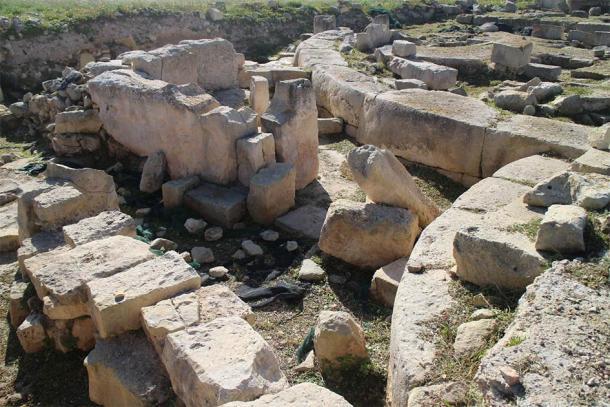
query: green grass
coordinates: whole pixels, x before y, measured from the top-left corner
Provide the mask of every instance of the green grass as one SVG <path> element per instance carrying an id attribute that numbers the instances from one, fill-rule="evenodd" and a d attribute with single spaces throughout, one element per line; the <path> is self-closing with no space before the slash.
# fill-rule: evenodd
<path id="1" fill-rule="evenodd" d="M 525 223 L 512 225 L 507 228 L 507 231 L 520 233 L 528 237 L 531 241 L 535 241 L 537 234 L 541 224 L 542 219 L 537 218 Z"/>
<path id="2" fill-rule="evenodd" d="M 527 338 L 518 336 L 514 336 L 510 338 L 509 338 L 508 342 L 506 346 L 509 347 L 517 346 L 521 344 Z"/>

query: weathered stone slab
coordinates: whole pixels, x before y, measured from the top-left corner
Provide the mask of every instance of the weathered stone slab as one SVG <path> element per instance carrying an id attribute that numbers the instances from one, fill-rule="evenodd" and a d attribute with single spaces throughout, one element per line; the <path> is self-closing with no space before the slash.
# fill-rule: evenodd
<path id="1" fill-rule="evenodd" d="M 275 149 L 275 142 L 272 133 L 262 133 L 254 136 L 244 138 L 237 140 L 237 145 L 238 179 L 242 185 L 249 186 L 251 178 L 262 168 L 276 162 Z"/>
<path id="2" fill-rule="evenodd" d="M 524 195 L 523 200 L 526 204 L 543 207 L 548 207 L 554 204 L 575 204 L 587 209 L 599 210 L 606 207 L 610 202 L 610 189 L 607 187 L 610 182 L 610 177 L 601 174 L 591 173 L 582 173 L 567 171 L 555 175 L 537 184 L 529 191 Z"/>
<path id="3" fill-rule="evenodd" d="M 109 238 L 94 241 L 78 246 L 71 250 L 59 253 L 52 251 L 40 254 L 24 261 L 24 270 L 31 280 L 39 297 L 50 296 L 45 304 L 45 313 L 53 315 L 52 319 L 71 319 L 88 314 L 85 283 L 98 278 L 104 278 L 134 266 L 149 259 L 154 256 L 147 244 L 126 236 L 114 236 Z"/>
<path id="4" fill-rule="evenodd" d="M 249 305 L 245 303 L 226 286 L 218 284 L 201 288 L 196 291 L 158 302 L 154 305 L 142 308 L 141 312 L 143 328 L 158 354 L 162 354 L 166 336 L 170 333 L 185 329 L 190 326 L 198 325 L 209 322 L 217 318 L 237 316 L 246 320 L 253 325 L 255 321 L 255 316 Z"/>
<path id="5" fill-rule="evenodd" d="M 65 243 L 73 247 L 97 240 L 117 235 L 120 235 L 132 237 L 136 237 L 136 225 L 134 219 L 130 216 L 119 211 L 105 211 L 96 216 L 89 218 L 85 218 L 74 224 L 65 226 L 62 229 Z"/>
<path id="6" fill-rule="evenodd" d="M 10 285 L 9 300 L 9 314 L 11 326 L 16 329 L 20 326 L 30 313 L 30 310 L 27 301 L 26 292 L 28 288 L 28 283 L 21 281 L 15 281 Z"/>
<path id="7" fill-rule="evenodd" d="M 250 401 L 268 393 L 276 393 L 288 387 L 287 379 L 281 371 L 276 357 L 267 342 L 243 319 L 236 317 L 216 319 L 206 324 L 167 335 L 162 359 L 171 380 L 174 391 L 187 407 L 206 405 L 219 405 L 234 401 Z"/>
<path id="8" fill-rule="evenodd" d="M 527 289 L 520 301 L 513 321 L 506 330 L 504 336 L 483 358 L 475 378 L 487 403 L 494 406 L 505 405 L 507 399 L 513 399 L 519 405 L 602 405 L 608 401 L 608 389 L 602 384 L 606 382 L 604 370 L 599 368 L 598 362 L 606 357 L 608 347 L 607 336 L 602 333 L 610 330 L 610 293 L 605 285 L 596 290 L 581 284 L 565 269 L 566 265 L 559 263 L 539 276 Z M 524 362 L 528 368 L 523 370 Z M 516 339 L 519 343 L 514 345 Z"/>
<path id="9" fill-rule="evenodd" d="M 46 345 L 46 341 L 47 337 L 44 326 L 44 316 L 38 313 L 32 312 L 25 319 L 17 329 L 16 332 L 17 337 L 21 346 L 26 353 L 35 353 L 43 350 Z"/>
<path id="10" fill-rule="evenodd" d="M 286 212 L 295 205 L 295 181 L 296 173 L 294 168 L 291 164 L 285 163 L 276 163 L 263 168 L 255 175 L 251 178 L 247 201 L 248 211 L 253 220 L 258 223 L 267 225 L 272 224 L 275 219 Z"/>
<path id="11" fill-rule="evenodd" d="M 325 388 L 312 383 L 305 382 L 296 385 L 273 395 L 265 395 L 254 401 L 246 402 L 232 402 L 223 405 L 226 407 L 246 407 L 283 406 L 298 407 L 321 406 L 348 407 L 352 406 L 343 397 Z"/>
<path id="12" fill-rule="evenodd" d="M 323 374 L 332 374 L 334 370 L 350 364 L 354 367 L 368 359 L 368 352 L 366 348 L 364 333 L 362 328 L 350 313 L 343 311 L 336 311 L 322 310 L 319 315 L 315 327 L 313 340 L 316 357 L 320 365 Z M 349 362 L 345 360 L 349 358 Z"/>
<path id="13" fill-rule="evenodd" d="M 421 62 L 408 60 L 396 57 L 389 64 L 390 70 L 404 79 L 417 79 L 425 82 L 428 87 L 433 90 L 445 90 L 455 85 L 458 74 L 458 70 L 429 62 Z"/>
<path id="14" fill-rule="evenodd" d="M 583 208 L 573 205 L 551 205 L 542 220 L 536 238 L 536 242 L 535 246 L 537 250 L 548 251 L 565 254 L 584 252 L 585 248 L 585 241 L 584 237 L 587 220 L 587 213 Z"/>
<path id="15" fill-rule="evenodd" d="M 184 194 L 199 185 L 200 181 L 198 176 L 192 176 L 190 177 L 182 178 L 166 182 L 162 186 L 163 205 L 167 208 L 173 208 L 181 206 L 183 204 Z"/>
<path id="16" fill-rule="evenodd" d="M 276 219 L 275 224 L 277 227 L 289 233 L 304 236 L 304 237 L 317 240 L 320 236 L 320 232 L 326 216 L 327 210 L 322 208 L 310 205 L 304 205 Z"/>
<path id="17" fill-rule="evenodd" d="M 127 331 L 139 329 L 141 325 L 140 314 L 142 307 L 149 306 L 182 292 L 197 289 L 201 284 L 201 278 L 197 273 L 178 253 L 171 251 L 161 256 L 111 276 L 87 282 L 86 287 L 91 315 L 100 337 L 105 338 L 118 335 Z"/>
<path id="18" fill-rule="evenodd" d="M 335 15 L 321 14 L 323 15 L 318 15 L 314 16 L 314 35 L 322 32 L 336 29 L 336 19 Z"/>
<path id="19" fill-rule="evenodd" d="M 313 86 L 309 80 L 299 79 L 280 82 L 276 88 L 274 96 L 270 106 L 266 113 L 261 117 L 262 126 L 264 130 L 273 134 L 275 141 L 276 161 L 292 164 L 296 172 L 295 184 L 297 189 L 301 189 L 316 179 L 318 172 L 318 143 L 317 110 Z"/>
<path id="20" fill-rule="evenodd" d="M 240 58 L 229 41 L 219 38 L 213 39 L 191 40 L 182 41 L 176 45 L 172 44 L 149 51 L 137 51 L 125 53 L 120 56 L 124 64 L 128 64 L 135 70 L 143 71 L 153 78 L 174 84 L 183 84 L 196 83 L 205 89 L 214 90 L 231 88 L 237 86 L 237 76 Z"/>
<path id="21" fill-rule="evenodd" d="M 205 183 L 199 187 L 190 191 L 185 194 L 184 201 L 185 205 L 198 213 L 207 221 L 226 227 L 231 227 L 242 219 L 246 212 L 246 204 L 247 194 L 240 189 L 224 187 L 212 184 Z"/>
<path id="22" fill-rule="evenodd" d="M 410 390 L 426 383 L 427 377 L 434 367 L 433 362 L 435 357 L 436 347 L 433 340 L 421 338 L 426 329 L 423 323 L 432 319 L 449 309 L 454 302 L 449 293 L 449 283 L 450 279 L 446 271 L 436 269 L 419 274 L 409 273 L 404 273 L 396 295 L 392 317 L 388 382 L 388 398 L 393 406 L 407 406 Z"/>
<path id="23" fill-rule="evenodd" d="M 454 203 L 453 207 L 478 213 L 483 213 L 497 210 L 516 200 L 520 200 L 523 195 L 531 189 L 528 186 L 498 178 L 490 177 L 480 181 L 459 197 Z"/>
<path id="24" fill-rule="evenodd" d="M 570 166 L 569 162 L 554 158 L 545 157 L 538 155 L 533 155 L 512 162 L 502 167 L 493 174 L 493 178 L 500 178 L 525 185 L 532 186 L 548 178 L 556 173 L 568 170 Z"/>
<path id="25" fill-rule="evenodd" d="M 55 117 L 55 132 L 59 134 L 66 133 L 74 133 L 97 134 L 101 128 L 102 124 L 95 110 L 89 110 L 65 111 L 57 114 Z"/>
<path id="26" fill-rule="evenodd" d="M 480 177 L 480 154 L 476 153 L 482 151 L 486 130 L 495 120 L 498 113 L 480 101 L 444 92 L 440 98 L 439 93 L 416 89 L 386 92 L 380 95 L 368 97 L 365 103 L 362 124 L 359 129 L 357 140 L 361 143 L 382 146 L 400 157 L 429 166 L 476 177 Z"/>
<path id="27" fill-rule="evenodd" d="M 105 406 L 138 407 L 161 405 L 169 399 L 172 395 L 169 381 L 166 376 L 162 365 L 154 350 L 142 333 L 129 333 L 109 340 L 97 340 L 95 348 L 91 351 L 85 359 L 84 364 L 87 369 L 89 388 L 89 398 L 94 402 Z"/>
<path id="28" fill-rule="evenodd" d="M 381 267 L 399 258 L 408 256 L 411 252 L 415 240 L 420 231 L 417 219 L 411 212 L 405 209 L 374 204 L 368 204 L 340 199 L 332 203 L 329 209 L 320 234 L 319 247 L 324 252 L 359 267 Z"/>
<path id="29" fill-rule="evenodd" d="M 530 57 L 533 47 L 533 43 L 525 40 L 515 40 L 513 41 L 504 43 L 498 42 L 494 43 L 492 51 L 491 61 L 499 65 L 513 69 L 518 69 L 523 67 L 529 63 Z"/>
<path id="30" fill-rule="evenodd" d="M 572 169 L 579 172 L 588 173 L 596 173 L 606 175 L 610 175 L 610 152 L 595 149 L 591 149 L 575 160 L 572 165 Z"/>
<path id="31" fill-rule="evenodd" d="M 378 269 L 373 276 L 370 289 L 371 296 L 376 299 L 376 301 L 389 307 L 393 307 L 397 290 L 403 274 L 406 270 L 407 262 L 408 258 L 402 258 L 393 262 Z"/>
<path id="32" fill-rule="evenodd" d="M 17 253 L 19 266 L 23 276 L 27 278 L 27 274 L 23 274 L 25 260 L 30 258 L 40 253 L 44 253 L 53 250 L 68 250 L 71 246 L 66 245 L 62 232 L 56 231 L 58 232 L 42 232 L 35 235 L 22 241 Z"/>
<path id="33" fill-rule="evenodd" d="M 504 165 L 525 157 L 542 153 L 547 153 L 565 158 L 575 159 L 586 152 L 590 147 L 588 140 L 589 127 L 545 118 L 521 115 L 515 115 L 507 120 L 501 121 L 497 124 L 495 131 L 488 131 L 485 137 L 481 164 L 483 177 L 489 176 Z"/>
<path id="34" fill-rule="evenodd" d="M 4 252 L 17 250 L 19 247 L 19 238 L 18 215 L 18 204 L 16 200 L 10 203 L 0 207 L 0 252 Z"/>

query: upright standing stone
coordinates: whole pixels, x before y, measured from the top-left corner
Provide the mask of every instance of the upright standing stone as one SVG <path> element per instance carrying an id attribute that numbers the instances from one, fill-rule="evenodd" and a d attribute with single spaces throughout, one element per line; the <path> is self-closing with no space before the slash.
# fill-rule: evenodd
<path id="1" fill-rule="evenodd" d="M 510 43 L 502 43 L 498 42 L 493 44 L 491 61 L 503 67 L 514 69 L 524 68 L 529 62 L 531 53 L 533 48 L 533 43 L 525 40 L 521 40 Z"/>
<path id="2" fill-rule="evenodd" d="M 247 200 L 248 212 L 255 222 L 263 224 L 271 224 L 275 219 L 288 211 L 295 203 L 295 171 L 292 165 L 287 163 L 276 163 L 260 170 L 256 175 L 251 178 L 249 192 Z"/>
<path id="3" fill-rule="evenodd" d="M 318 159 L 318 135 L 316 97 L 311 82 L 306 79 L 296 79 L 277 83 L 275 93 L 270 108 L 261 118 L 263 130 L 273 133 L 275 140 L 277 162 L 291 163 L 295 168 L 296 172 L 296 188 L 301 189 L 317 178 L 319 164 Z"/>
<path id="4" fill-rule="evenodd" d="M 237 141 L 238 179 L 243 186 L 248 186 L 252 177 L 262 168 L 275 163 L 275 142 L 272 134 L 268 133 L 263 133 L 255 136 L 243 138 Z"/>
<path id="5" fill-rule="evenodd" d="M 314 18 L 314 35 L 322 32 L 336 29 L 336 17 L 333 15 L 315 15 Z"/>
<path id="6" fill-rule="evenodd" d="M 162 191 L 163 203 L 165 208 L 173 208 L 181 206 L 183 203 L 185 193 L 194 188 L 200 183 L 199 177 L 195 175 L 190 177 L 182 178 L 166 182 L 162 186 Z"/>
<path id="7" fill-rule="evenodd" d="M 157 151 L 147 157 L 144 165 L 140 182 L 140 191 L 148 193 L 152 193 L 158 191 L 162 186 L 166 171 L 166 161 L 164 153 L 161 151 Z"/>
<path id="8" fill-rule="evenodd" d="M 269 106 L 269 84 L 268 80 L 264 77 L 255 75 L 251 77 L 250 84 L 250 97 L 249 95 L 250 107 L 260 116 L 265 112 Z"/>

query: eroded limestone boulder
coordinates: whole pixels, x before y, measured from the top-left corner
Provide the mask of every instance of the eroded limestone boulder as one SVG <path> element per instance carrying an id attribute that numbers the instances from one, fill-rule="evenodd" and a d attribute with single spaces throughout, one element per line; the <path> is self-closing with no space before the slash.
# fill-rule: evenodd
<path id="1" fill-rule="evenodd" d="M 295 385 L 274 395 L 265 395 L 254 401 L 246 402 L 233 402 L 223 405 L 226 407 L 259 407 L 286 406 L 297 407 L 320 406 L 347 407 L 352 406 L 343 397 L 323 387 L 308 382 Z"/>
<path id="2" fill-rule="evenodd" d="M 273 99 L 269 108 L 261 118 L 263 130 L 273 134 L 275 141 L 276 161 L 292 164 L 296 171 L 296 188 L 301 189 L 316 179 L 318 172 L 318 143 L 317 110 L 314 90 L 310 81 L 305 79 L 298 79 L 281 82 L 277 85 Z"/>
<path id="3" fill-rule="evenodd" d="M 83 219 L 74 224 L 68 225 L 62 228 L 65 243 L 73 247 L 104 238 L 119 235 L 134 237 L 136 236 L 136 225 L 134 219 L 130 216 L 119 211 L 105 211 L 96 216 Z"/>
<path id="4" fill-rule="evenodd" d="M 439 65 L 429 62 L 412 61 L 396 57 L 390 62 L 388 66 L 390 70 L 404 79 L 417 79 L 423 81 L 430 89 L 437 90 L 445 90 L 454 86 L 457 80 L 458 70 L 450 67 Z"/>
<path id="5" fill-rule="evenodd" d="M 280 369 L 278 361 L 272 349 L 262 337 L 245 321 L 238 317 L 216 318 L 208 323 L 169 334 L 166 338 L 162 359 L 172 383 L 174 391 L 187 407 L 206 405 L 215 406 L 234 401 L 250 401 L 268 393 L 276 393 L 289 387 L 287 380 Z"/>
<path id="6" fill-rule="evenodd" d="M 536 242 L 535 246 L 537 250 L 557 252 L 564 254 L 584 252 L 585 248 L 585 241 L 584 237 L 587 220 L 587 212 L 583 208 L 573 205 L 551 205 L 542 220 L 536 238 Z"/>
<path id="7" fill-rule="evenodd" d="M 575 204 L 584 208 L 594 210 L 604 208 L 610 201 L 610 192 L 608 185 L 610 181 L 610 177 L 599 174 L 585 174 L 568 171 L 564 171 L 553 176 L 537 184 L 523 196 L 523 201 L 527 204 L 535 206 L 548 207 L 554 204 L 559 204 L 566 205 Z"/>
<path id="8" fill-rule="evenodd" d="M 288 163 L 275 163 L 259 170 L 250 180 L 247 202 L 248 211 L 250 215 L 255 222 L 267 225 L 273 223 L 274 220 L 285 213 L 295 205 L 295 187 L 296 173 L 294 167 Z"/>
<path id="9" fill-rule="evenodd" d="M 356 365 L 368 359 L 368 355 L 363 331 L 361 327 L 358 323 L 349 313 L 341 311 L 322 311 L 319 316 L 315 327 L 314 340 L 315 353 L 323 373 L 332 374 L 333 370 L 346 366 Z"/>
<path id="10" fill-rule="evenodd" d="M 419 231 L 417 216 L 405 209 L 375 204 L 355 202 L 341 199 L 332 203 L 328 211 L 320 234 L 319 245 L 320 249 L 326 253 L 360 267 L 380 267 L 400 258 L 409 255 Z"/>
<path id="11" fill-rule="evenodd" d="M 503 67 L 514 69 L 522 68 L 529 63 L 530 57 L 533 47 L 533 43 L 525 40 L 516 40 L 514 41 L 505 43 L 497 42 L 493 44 L 491 61 Z"/>
<path id="12" fill-rule="evenodd" d="M 400 207 L 411 210 L 419 218 L 419 224 L 422 229 L 432 222 L 441 212 L 433 201 L 423 195 L 406 169 L 391 152 L 371 145 L 366 145 L 352 150 L 347 154 L 347 161 L 354 179 L 372 201 L 381 204 Z"/>

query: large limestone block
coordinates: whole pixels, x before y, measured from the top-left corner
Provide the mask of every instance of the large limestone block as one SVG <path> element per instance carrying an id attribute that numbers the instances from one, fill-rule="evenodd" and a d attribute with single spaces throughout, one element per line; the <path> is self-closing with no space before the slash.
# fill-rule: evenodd
<path id="1" fill-rule="evenodd" d="M 545 259 L 535 250 L 534 243 L 524 235 L 495 229 L 491 226 L 472 226 L 461 229 L 456 233 L 453 252 L 457 267 L 456 273 L 461 279 L 480 286 L 488 286 L 513 289 L 523 289 L 532 282 L 543 270 Z"/>
<path id="2" fill-rule="evenodd" d="M 573 205 L 551 205 L 542 220 L 537 234 L 535 246 L 537 250 L 557 252 L 564 254 L 583 252 L 585 248 L 584 234 L 587 221 L 587 213 L 583 208 Z"/>
<path id="3" fill-rule="evenodd" d="M 304 382 L 291 387 L 276 394 L 270 395 L 265 395 L 256 400 L 248 402 L 242 402 L 238 401 L 224 404 L 224 407 L 275 407 L 279 406 L 302 407 L 324 406 L 343 407 L 350 407 L 351 405 L 341 396 L 323 387 L 309 382 Z"/>
<path id="4" fill-rule="evenodd" d="M 507 67 L 513 69 L 518 69 L 523 67 L 529 63 L 530 57 L 533 47 L 533 43 L 525 40 L 517 40 L 505 43 L 497 42 L 493 44 L 491 59 L 491 61 L 503 67 Z"/>
<path id="5" fill-rule="evenodd" d="M 434 362 L 436 354 L 435 339 L 423 335 L 427 332 L 425 323 L 436 318 L 448 310 L 453 306 L 454 301 L 449 293 L 449 285 L 450 279 L 447 271 L 436 269 L 417 274 L 411 273 L 404 273 L 396 295 L 392 317 L 390 347 L 390 355 L 388 377 L 388 398 L 392 406 L 406 407 L 410 389 L 426 384 L 429 376 L 435 367 Z"/>
<path id="6" fill-rule="evenodd" d="M 251 178 L 262 168 L 275 163 L 275 142 L 272 133 L 262 133 L 254 136 L 244 138 L 237 140 L 236 149 L 237 147 L 238 178 L 242 185 L 249 186 Z"/>
<path id="7" fill-rule="evenodd" d="M 178 253 L 171 251 L 161 256 L 106 278 L 98 279 L 86 283 L 86 287 L 91 315 L 100 337 L 105 338 L 117 335 L 127 331 L 139 329 L 141 325 L 140 310 L 144 307 L 149 306 L 182 292 L 197 289 L 201 284 L 201 278 L 197 273 Z"/>
<path id="8" fill-rule="evenodd" d="M 23 281 L 15 281 L 10 285 L 9 300 L 9 314 L 11 326 L 15 329 L 20 326 L 30 313 L 30 309 L 27 303 L 28 298 L 27 297 L 28 284 Z"/>
<path id="9" fill-rule="evenodd" d="M 161 189 L 166 173 L 166 161 L 164 153 L 161 151 L 157 151 L 148 156 L 144 164 L 141 176 L 139 188 L 141 192 L 150 193 L 156 192 Z"/>
<path id="10" fill-rule="evenodd" d="M 318 64 L 339 66 L 343 66 L 347 67 L 347 63 L 336 48 L 336 44 L 353 35 L 352 31 L 346 28 L 340 28 L 337 30 L 326 31 L 315 35 L 307 40 L 300 43 L 295 52 L 294 65 L 300 67 L 311 68 Z"/>
<path id="11" fill-rule="evenodd" d="M 369 291 L 372 297 L 378 302 L 389 307 L 393 307 L 397 290 L 403 274 L 406 270 L 407 258 L 402 258 L 380 268 L 374 273 Z"/>
<path id="12" fill-rule="evenodd" d="M 607 331 L 610 318 L 609 293 L 607 286 L 596 289 L 585 286 L 566 269 L 578 265 L 561 262 L 538 277 L 522 297 L 513 320 L 498 343 L 484 355 L 475 378 L 486 403 L 493 406 L 505 405 L 507 399 L 515 399 L 520 405 L 603 405 L 608 400 L 608 390 L 600 383 L 605 383 L 604 370 L 599 368 L 599 364 L 591 361 L 607 353 L 607 336 L 600 333 Z M 588 387 L 586 393 L 578 391 L 583 388 L 583 381 L 601 384 Z M 523 368 L 524 361 L 529 361 L 527 370 Z"/>
<path id="13" fill-rule="evenodd" d="M 400 208 L 342 200 L 337 200 L 331 204 L 321 231 L 319 243 L 320 249 L 326 253 L 359 267 L 380 267 L 400 258 L 409 255 L 419 231 L 417 216 L 407 210 Z"/>
<path id="14" fill-rule="evenodd" d="M 41 299 L 48 296 L 45 306 L 45 313 L 54 319 L 71 319 L 88 314 L 85 283 L 98 278 L 104 278 L 122 271 L 154 257 L 147 244 L 126 236 L 114 236 L 104 239 L 94 241 L 78 246 L 71 250 L 59 252 L 51 251 L 37 255 L 24 261 L 24 272 L 31 280 L 38 295 Z"/>
<path id="15" fill-rule="evenodd" d="M 84 360 L 84 364 L 87 370 L 89 387 L 89 398 L 95 403 L 109 407 L 143 407 L 163 405 L 172 395 L 170 385 L 159 358 L 142 333 L 129 333 L 107 340 L 97 340 L 95 347 Z"/>
<path id="16" fill-rule="evenodd" d="M 231 227 L 242 219 L 246 212 L 246 204 L 247 194 L 240 189 L 223 187 L 212 184 L 204 183 L 199 187 L 190 191 L 185 194 L 184 201 L 185 205 L 200 214 L 206 220 L 217 224 L 224 227 Z"/>
<path id="17" fill-rule="evenodd" d="M 356 47 L 362 51 L 368 51 L 387 44 L 391 41 L 392 33 L 387 25 L 372 23 L 365 27 L 365 30 L 361 33 L 356 33 Z"/>
<path id="18" fill-rule="evenodd" d="M 65 226 L 62 229 L 65 243 L 73 247 L 97 240 L 117 235 L 136 237 L 136 225 L 134 219 L 130 216 L 119 211 L 105 211 L 96 216 L 83 219 L 74 224 Z"/>
<path id="19" fill-rule="evenodd" d="M 312 80 L 316 96 L 316 100 L 317 104 L 332 113 L 333 116 L 341 118 L 350 125 L 358 127 L 362 118 L 364 102 L 367 95 L 376 95 L 390 88 L 370 77 L 351 68 L 339 66 L 328 66 L 324 65 L 319 67 L 315 67 L 312 74 Z"/>
<path id="20" fill-rule="evenodd" d="M 250 179 L 249 191 L 247 201 L 248 212 L 255 222 L 267 225 L 273 223 L 274 220 L 285 213 L 295 205 L 295 187 L 296 173 L 294 168 L 291 164 L 285 163 L 277 163 L 268 166 L 262 169 Z"/>
<path id="21" fill-rule="evenodd" d="M 427 85 L 429 89 L 436 90 L 445 90 L 450 88 L 456 84 L 458 74 L 458 70 L 450 67 L 439 65 L 429 62 L 423 62 L 407 60 L 402 58 L 393 58 L 388 66 L 390 70 L 404 79 L 415 79 L 423 81 Z"/>
<path id="22" fill-rule="evenodd" d="M 433 167 L 457 173 L 461 173 L 476 177 L 480 177 L 480 154 L 486 134 L 486 130 L 495 121 L 497 113 L 482 102 L 477 100 L 448 93 L 443 94 L 417 89 L 386 92 L 376 96 L 367 97 L 364 107 L 364 113 L 357 139 L 360 143 L 381 146 L 391 151 L 397 156 Z"/>
<path id="23" fill-rule="evenodd" d="M 201 288 L 196 291 L 161 301 L 154 305 L 142 308 L 141 312 L 143 329 L 159 354 L 162 354 L 166 336 L 171 333 L 193 326 L 209 322 L 217 318 L 236 316 L 242 318 L 252 325 L 255 321 L 255 315 L 252 311 L 250 306 L 244 302 L 225 285 L 216 284 L 211 286 Z"/>
<path id="24" fill-rule="evenodd" d="M 494 95 L 494 102 L 497 107 L 517 113 L 522 113 L 527 105 L 535 105 L 537 101 L 535 96 L 527 92 L 509 89 L 499 92 Z"/>
<path id="25" fill-rule="evenodd" d="M 515 115 L 510 118 L 499 122 L 495 129 L 487 132 L 481 158 L 482 176 L 486 178 L 505 165 L 522 158 L 541 153 L 545 153 L 564 158 L 574 159 L 585 153 L 590 147 L 588 140 L 590 129 L 585 126 L 539 117 L 520 115 Z"/>
<path id="26" fill-rule="evenodd" d="M 121 55 L 122 62 L 129 65 L 136 71 L 143 71 L 153 78 L 174 84 L 184 84 L 195 83 L 205 89 L 214 90 L 231 88 L 237 86 L 237 79 L 240 57 L 235 51 L 232 44 L 224 39 L 217 38 L 213 39 L 191 40 L 182 41 L 176 45 L 172 44 L 149 51 L 139 51 L 129 52 Z"/>
<path id="27" fill-rule="evenodd" d="M 44 317 L 42 314 L 31 312 L 16 330 L 16 334 L 21 346 L 26 353 L 35 353 L 43 350 L 46 344 L 45 342 L 47 337 L 44 325 Z"/>
<path id="28" fill-rule="evenodd" d="M 166 182 L 162 186 L 163 204 L 165 208 L 175 208 L 181 206 L 184 200 L 184 194 L 199 185 L 200 181 L 199 177 L 195 175 Z"/>
<path id="29" fill-rule="evenodd" d="M 36 234 L 30 238 L 25 239 L 21 242 L 21 246 L 17 251 L 17 256 L 20 270 L 22 270 L 22 275 L 25 279 L 29 279 L 26 274 L 23 273 L 25 260 L 30 258 L 40 253 L 44 253 L 53 250 L 69 250 L 71 247 L 65 244 L 64 238 L 62 232 L 57 231 L 55 232 L 43 232 Z"/>
<path id="30" fill-rule="evenodd" d="M 610 175 L 610 152 L 592 148 L 573 162 L 572 169 L 575 171 L 586 173 L 596 173 L 606 175 Z"/>
<path id="31" fill-rule="evenodd" d="M 592 147 L 599 149 L 605 150 L 609 149 L 610 145 L 610 123 L 603 126 L 595 129 L 589 134 L 589 141 Z"/>
<path id="32" fill-rule="evenodd" d="M 285 162 L 293 165 L 296 171 L 296 188 L 301 189 L 317 178 L 318 170 L 318 143 L 317 110 L 314 90 L 310 81 L 305 79 L 292 80 L 280 82 L 276 87 L 275 93 L 269 109 L 261 118 L 263 130 L 273 134 L 275 140 L 276 158 L 278 162 Z"/>
<path id="33" fill-rule="evenodd" d="M 510 181 L 530 186 L 533 186 L 557 173 L 565 171 L 570 168 L 570 164 L 566 161 L 554 158 L 537 155 L 533 155 L 528 157 L 517 160 L 510 163 L 497 170 L 493 175 L 494 178 L 501 178 Z"/>
<path id="34" fill-rule="evenodd" d="M 318 317 L 315 328 L 314 335 L 314 347 L 316 356 L 323 372 L 331 373 L 333 369 L 364 361 L 368 359 L 368 355 L 364 335 L 362 328 L 358 323 L 349 313 L 342 311 L 322 311 Z"/>
<path id="35" fill-rule="evenodd" d="M 234 401 L 250 401 L 268 393 L 276 393 L 288 387 L 287 379 L 280 370 L 278 361 L 272 349 L 262 337 L 243 319 L 236 317 L 216 319 L 208 323 L 190 329 L 172 333 L 167 336 L 162 359 L 172 383 L 176 395 L 189 407 L 202 406 L 215 406 Z"/>
<path id="36" fill-rule="evenodd" d="M 372 201 L 381 204 L 400 207 L 410 210 L 418 216 L 420 226 L 422 229 L 429 225 L 440 214 L 440 210 L 433 201 L 423 195 L 406 169 L 391 152 L 371 145 L 366 145 L 350 151 L 347 156 L 347 161 L 354 179 Z"/>
<path id="37" fill-rule="evenodd" d="M 118 70 L 104 73 L 87 82 L 92 99 L 100 108 L 100 117 L 106 130 L 116 141 L 135 154 L 141 156 L 148 156 L 157 151 L 164 151 L 167 161 L 169 174 L 172 179 L 201 174 L 207 178 L 221 180 L 225 174 L 225 167 L 213 168 L 218 162 L 218 156 L 230 157 L 235 145 L 231 145 L 231 150 L 223 150 L 228 142 L 216 146 L 213 137 L 218 131 L 211 134 L 203 128 L 200 116 L 218 107 L 220 103 L 195 85 L 173 85 L 162 81 L 146 79 L 129 70 Z"/>
<path id="38" fill-rule="evenodd" d="M 276 219 L 275 224 L 277 227 L 288 233 L 299 236 L 303 236 L 310 239 L 319 239 L 321 230 L 326 216 L 327 210 L 313 205 L 304 205 Z"/>
<path id="39" fill-rule="evenodd" d="M 251 77 L 250 84 L 250 94 L 249 99 L 250 105 L 255 112 L 259 115 L 263 114 L 269 106 L 269 81 L 264 77 L 255 75 Z"/>
<path id="40" fill-rule="evenodd" d="M 565 204 L 563 205 L 575 204 L 587 209 L 597 210 L 605 208 L 610 202 L 610 190 L 608 186 L 610 182 L 610 177 L 604 175 L 592 173 L 586 174 L 568 171 L 557 173 L 557 174 L 537 184 L 523 196 L 523 202 L 530 205 L 542 207 L 548 207 L 554 204 Z"/>
<path id="41" fill-rule="evenodd" d="M 412 56 L 416 54 L 416 44 L 409 41 L 403 40 L 395 40 L 392 44 L 392 52 L 396 57 L 406 58 Z"/>
<path id="42" fill-rule="evenodd" d="M 55 133 L 61 134 L 66 133 L 74 133 L 97 134 L 101 128 L 102 124 L 95 110 L 79 110 L 75 111 L 66 111 L 59 113 L 55 116 Z"/>
<path id="43" fill-rule="evenodd" d="M 493 177 L 489 177 L 480 181 L 463 194 L 454 202 L 453 207 L 478 213 L 492 212 L 501 208 L 509 204 L 514 201 L 522 199 L 523 195 L 529 191 L 531 187 L 518 183 Z"/>
<path id="44" fill-rule="evenodd" d="M 0 207 L 0 252 L 14 251 L 19 248 L 19 240 L 18 213 L 18 201 L 14 201 L 6 205 Z"/>
<path id="45" fill-rule="evenodd" d="M 323 14 L 314 16 L 314 22 L 313 20 L 314 30 L 314 35 L 322 32 L 336 29 L 336 19 L 335 15 L 327 15 Z"/>

